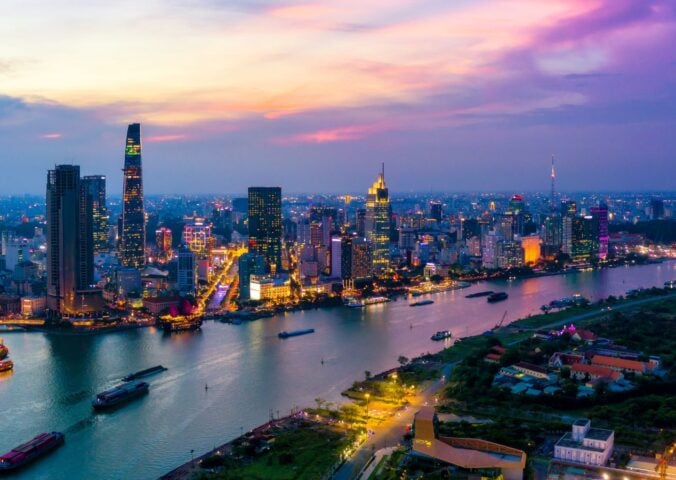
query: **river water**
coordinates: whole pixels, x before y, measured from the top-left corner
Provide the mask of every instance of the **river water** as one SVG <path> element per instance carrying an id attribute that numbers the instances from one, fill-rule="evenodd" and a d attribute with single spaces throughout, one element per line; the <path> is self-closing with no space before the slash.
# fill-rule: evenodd
<path id="1" fill-rule="evenodd" d="M 19 332 L 2 334 L 15 364 L 14 373 L 0 374 L 0 451 L 4 452 L 43 431 L 65 431 L 66 445 L 20 472 L 15 478 L 29 479 L 72 480 L 153 479 L 191 458 L 191 449 L 198 455 L 269 419 L 270 413 L 284 415 L 296 406 L 311 406 L 317 396 L 332 401 L 340 400 L 340 392 L 368 370 L 374 373 L 396 366 L 398 355 L 413 356 L 442 349 L 443 343 L 429 340 L 435 330 L 450 329 L 455 337 L 476 334 L 494 326 L 507 310 L 507 322 L 539 311 L 539 306 L 552 300 L 578 293 L 595 300 L 639 287 L 662 286 L 665 281 L 676 278 L 676 262 L 619 268 L 504 282 L 483 282 L 464 289 L 430 295 L 436 303 L 411 309 L 405 299 L 361 309 L 338 308 L 297 312 L 237 325 L 208 322 L 200 332 L 167 335 L 153 328 L 94 336 L 74 336 Z M 114 386 L 125 374 L 159 364 L 168 367 L 168 371 L 150 378 L 150 394 L 110 413 L 94 414 L 90 402 L 97 392 Z M 465 294 L 483 290 L 505 290 L 510 299 L 489 305 L 484 298 L 464 299 Z M 314 327 L 315 334 L 280 340 L 277 336 L 278 331 Z"/>

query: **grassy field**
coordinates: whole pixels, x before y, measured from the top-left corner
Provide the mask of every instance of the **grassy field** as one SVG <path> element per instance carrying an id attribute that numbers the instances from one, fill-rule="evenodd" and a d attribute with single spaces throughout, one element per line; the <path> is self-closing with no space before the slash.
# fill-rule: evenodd
<path id="1" fill-rule="evenodd" d="M 241 461 L 229 458 L 225 463 L 223 471 L 215 473 L 202 473 L 196 477 L 202 480 L 314 480 L 322 478 L 327 472 L 339 459 L 342 451 L 346 448 L 350 441 L 343 431 L 327 426 L 317 424 L 278 434 L 271 444 L 270 450 Z"/>

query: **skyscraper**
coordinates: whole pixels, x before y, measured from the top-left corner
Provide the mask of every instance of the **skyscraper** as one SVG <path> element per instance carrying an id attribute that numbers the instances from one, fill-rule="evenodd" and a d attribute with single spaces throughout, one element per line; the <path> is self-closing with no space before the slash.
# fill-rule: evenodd
<path id="1" fill-rule="evenodd" d="M 267 272 L 276 272 L 281 266 L 282 213 L 281 208 L 281 187 L 249 187 L 248 192 L 248 216 L 249 238 L 249 250 L 264 256 Z"/>
<path id="2" fill-rule="evenodd" d="M 125 151 L 123 195 L 123 203 L 119 250 L 120 261 L 122 265 L 139 268 L 145 265 L 145 242 L 146 238 L 141 155 L 141 139 L 140 124 L 136 123 L 128 125 Z"/>
<path id="3" fill-rule="evenodd" d="M 382 273 L 389 265 L 389 243 L 390 239 L 389 200 L 389 193 L 384 178 L 384 165 L 383 163 L 382 170 L 374 184 L 369 188 L 366 200 L 366 207 L 365 228 L 366 238 L 372 247 L 372 259 L 373 271 L 376 275 Z"/>
<path id="4" fill-rule="evenodd" d="M 93 278 L 93 264 L 92 207 L 91 196 L 81 181 L 79 166 L 69 165 L 60 165 L 48 172 L 46 194 L 47 222 L 47 297 L 48 309 L 59 314 L 79 313 L 96 310 L 100 307 L 99 291 L 92 288 Z"/>
<path id="5" fill-rule="evenodd" d="M 92 227 L 93 247 L 94 253 L 99 253 L 108 251 L 108 214 L 106 202 L 106 177 L 102 175 L 84 176 L 82 182 L 86 195 L 90 197 L 88 201 L 91 202 L 92 212 Z"/>
<path id="6" fill-rule="evenodd" d="M 591 214 L 594 224 L 594 233 L 598 247 L 596 254 L 599 260 L 606 260 L 608 255 L 609 238 L 608 221 L 608 206 L 604 203 L 602 203 L 597 206 L 591 207 Z"/>

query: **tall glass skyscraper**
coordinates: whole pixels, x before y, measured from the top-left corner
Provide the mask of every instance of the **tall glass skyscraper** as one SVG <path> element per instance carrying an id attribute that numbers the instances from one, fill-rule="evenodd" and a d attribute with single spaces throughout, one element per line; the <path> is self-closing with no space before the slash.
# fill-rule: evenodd
<path id="1" fill-rule="evenodd" d="M 72 165 L 60 165 L 48 172 L 46 194 L 47 222 L 47 303 L 48 309 L 60 315 L 93 311 L 100 308 L 100 291 L 92 287 L 94 273 L 93 256 L 93 221 L 91 197 L 80 178 L 80 167 Z"/>
<path id="2" fill-rule="evenodd" d="M 123 205 L 119 249 L 120 262 L 123 266 L 140 268 L 145 265 L 145 242 L 146 238 L 141 157 L 141 139 L 140 124 L 135 123 L 128 126 L 125 151 L 125 158 L 123 174 L 124 179 L 123 190 Z"/>
<path id="3" fill-rule="evenodd" d="M 265 259 L 266 269 L 269 272 L 276 272 L 281 266 L 282 211 L 281 206 L 281 187 L 249 187 L 248 192 L 248 213 L 249 251 L 262 255 Z"/>
<path id="4" fill-rule="evenodd" d="M 384 163 L 382 170 L 374 184 L 369 188 L 366 200 L 366 206 L 365 229 L 366 237 L 372 248 L 372 259 L 373 271 L 376 275 L 382 273 L 389 265 L 390 222 L 389 217 L 390 207 L 388 190 L 384 178 Z"/>
<path id="5" fill-rule="evenodd" d="M 106 177 L 102 175 L 83 176 L 82 183 L 86 195 L 90 197 L 88 202 L 91 202 L 92 212 L 92 233 L 94 254 L 108 251 L 108 214 L 106 202 Z"/>

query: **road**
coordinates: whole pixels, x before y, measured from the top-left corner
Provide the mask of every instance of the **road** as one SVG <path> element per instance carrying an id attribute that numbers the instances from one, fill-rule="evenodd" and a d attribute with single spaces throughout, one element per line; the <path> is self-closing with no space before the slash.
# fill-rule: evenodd
<path id="1" fill-rule="evenodd" d="M 371 428 L 375 433 L 357 449 L 351 458 L 343 464 L 339 470 L 333 475 L 333 480 L 349 480 L 354 478 L 359 474 L 376 450 L 388 447 L 398 446 L 405 432 L 407 426 L 413 423 L 414 415 L 422 406 L 435 403 L 435 397 L 443 387 L 455 364 L 445 365 L 442 377 L 414 396 L 406 409 L 393 416 L 377 426 Z"/>

